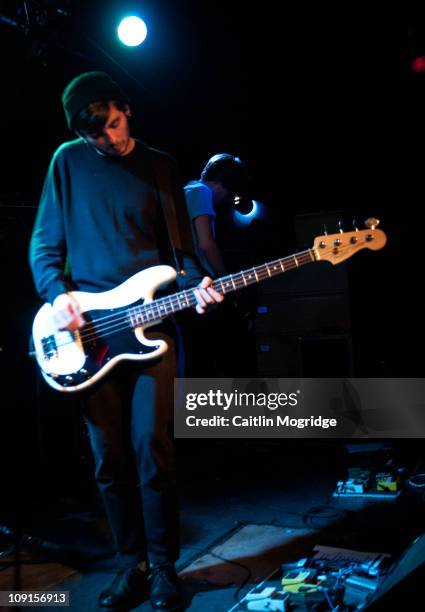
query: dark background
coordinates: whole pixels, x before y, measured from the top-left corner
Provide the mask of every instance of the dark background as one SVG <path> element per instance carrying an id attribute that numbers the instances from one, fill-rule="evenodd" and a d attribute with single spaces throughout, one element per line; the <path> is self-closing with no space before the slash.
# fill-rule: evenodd
<path id="1" fill-rule="evenodd" d="M 422 162 L 424 75 L 412 73 L 409 62 L 422 38 L 412 17 L 408 62 L 396 41 L 401 39 L 399 17 L 368 6 L 311 6 L 306 3 L 286 4 L 271 2 L 250 5 L 240 2 L 126 2 L 89 0 L 84 2 L 29 2 L 30 24 L 26 23 L 22 2 L 1 2 L 0 14 L 17 24 L 0 23 L 1 81 L 1 182 L 0 189 L 3 308 L 2 343 L 3 467 L 23 461 L 25 480 L 31 480 L 31 463 L 39 483 L 40 469 L 54 470 L 50 462 L 79 435 L 72 417 L 72 401 L 37 389 L 42 384 L 26 352 L 32 316 L 39 305 L 27 265 L 28 240 L 44 176 L 54 149 L 69 138 L 59 98 L 64 87 L 79 72 L 95 69 L 106 70 L 129 93 L 134 111 L 133 133 L 149 144 L 174 154 L 180 166 L 183 181 L 197 177 L 206 160 L 214 153 L 226 151 L 239 155 L 251 173 L 255 195 L 271 213 L 266 239 L 254 248 L 259 263 L 272 254 L 283 256 L 296 248 L 295 221 L 298 215 L 340 210 L 348 230 L 353 218 L 379 217 L 389 240 L 386 248 L 376 253 L 362 252 L 347 263 L 348 289 L 356 376 L 423 376 L 423 360 L 418 357 L 422 336 L 420 225 Z M 148 36 L 141 48 L 124 48 L 113 33 L 119 18 L 136 8 L 148 25 Z M 55 413 L 59 400 L 65 407 Z M 16 471 L 2 469 L 13 478 Z"/>
<path id="2" fill-rule="evenodd" d="M 392 56 L 393 46 L 385 19 L 391 16 L 360 9 L 339 11 L 322 7 L 281 8 L 268 1 L 261 8 L 240 2 L 126 2 L 89 0 L 84 2 L 30 2 L 36 22 L 27 34 L 3 24 L 1 40 L 3 61 L 2 88 L 4 175 L 11 180 L 1 188 L 5 196 L 36 200 L 47 164 L 55 147 L 68 137 L 60 102 L 60 92 L 70 79 L 83 70 L 106 69 L 130 93 L 136 113 L 134 130 L 146 141 L 171 152 L 178 159 L 184 179 L 197 175 L 201 164 L 215 151 L 232 150 L 244 159 L 254 177 L 258 194 L 268 205 L 286 214 L 336 208 L 383 215 L 384 224 L 389 210 L 389 196 L 394 193 L 396 136 L 401 126 L 398 114 L 399 67 Z M 140 48 L 125 48 L 114 35 L 117 22 L 132 7 L 137 7 L 149 26 L 148 38 Z M 51 7 L 44 15 L 45 25 L 37 24 L 36 6 Z M 4 14 L 14 15 L 21 2 L 5 2 Z M 69 17 L 60 16 L 53 10 L 55 6 L 68 6 Z M 19 185 L 13 180 L 19 174 Z"/>

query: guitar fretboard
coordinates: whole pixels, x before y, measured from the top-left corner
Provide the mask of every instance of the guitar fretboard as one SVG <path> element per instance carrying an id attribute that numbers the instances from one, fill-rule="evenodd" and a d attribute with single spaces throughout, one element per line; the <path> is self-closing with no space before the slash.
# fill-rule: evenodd
<path id="1" fill-rule="evenodd" d="M 306 264 L 316 261 L 313 249 L 308 250 L 235 273 L 215 280 L 212 286 L 215 290 L 224 295 L 283 273 L 300 267 Z M 129 322 L 132 327 L 140 326 L 155 321 L 159 321 L 175 313 L 196 305 L 196 299 L 193 288 L 151 301 L 147 304 L 130 308 L 128 310 Z"/>

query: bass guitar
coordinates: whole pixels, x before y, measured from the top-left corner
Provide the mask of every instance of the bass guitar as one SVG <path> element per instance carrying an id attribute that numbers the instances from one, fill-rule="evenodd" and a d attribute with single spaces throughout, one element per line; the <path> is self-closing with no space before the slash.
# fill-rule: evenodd
<path id="1" fill-rule="evenodd" d="M 144 330 L 156 325 L 168 316 L 196 305 L 194 290 L 190 289 L 155 299 L 154 294 L 157 289 L 175 280 L 176 272 L 171 266 L 159 265 L 137 273 L 115 288 L 101 293 L 75 291 L 71 294 L 77 302 L 86 322 L 82 328 L 72 331 L 58 330 L 54 323 L 52 306 L 46 303 L 40 308 L 33 322 L 32 335 L 35 357 L 45 380 L 54 389 L 66 392 L 77 392 L 88 388 L 98 382 L 121 360 L 145 361 L 158 358 L 168 349 L 165 340 L 145 338 Z M 379 221 L 372 218 L 365 221 L 366 229 L 319 236 L 315 238 L 313 247 L 304 251 L 229 275 L 215 280 L 213 286 L 218 292 L 225 294 L 314 262 L 327 261 L 335 265 L 347 259 L 362 249 L 379 250 L 386 244 L 386 237 L 383 231 L 377 228 Z"/>

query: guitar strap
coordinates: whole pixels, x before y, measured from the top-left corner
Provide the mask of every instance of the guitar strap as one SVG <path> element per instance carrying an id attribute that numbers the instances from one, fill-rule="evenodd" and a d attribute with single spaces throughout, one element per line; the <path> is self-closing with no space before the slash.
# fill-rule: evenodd
<path id="1" fill-rule="evenodd" d="M 188 215 L 183 190 L 177 189 L 171 184 L 172 176 L 170 170 L 169 159 L 158 155 L 150 154 L 151 161 L 154 173 L 156 188 L 161 205 L 167 229 L 169 241 L 177 273 L 184 276 L 185 272 L 183 266 L 183 252 L 194 256 L 194 248 L 191 230 L 190 220 Z"/>

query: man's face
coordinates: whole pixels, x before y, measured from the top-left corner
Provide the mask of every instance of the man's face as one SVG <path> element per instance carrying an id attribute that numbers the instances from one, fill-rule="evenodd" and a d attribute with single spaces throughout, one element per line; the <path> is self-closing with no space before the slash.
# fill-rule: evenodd
<path id="1" fill-rule="evenodd" d="M 97 149 L 100 153 L 112 156 L 124 156 L 132 149 L 133 140 L 130 136 L 130 132 L 128 120 L 129 112 L 128 106 L 123 110 L 119 110 L 112 101 L 109 104 L 109 114 L 106 122 L 103 128 L 99 133 L 91 134 L 82 133 L 81 136 L 91 145 Z"/>
<path id="2" fill-rule="evenodd" d="M 222 183 L 218 181 L 215 181 L 212 187 L 213 193 L 213 197 L 215 206 L 222 206 L 220 207 L 231 206 L 233 203 L 235 193 L 222 185 Z"/>

